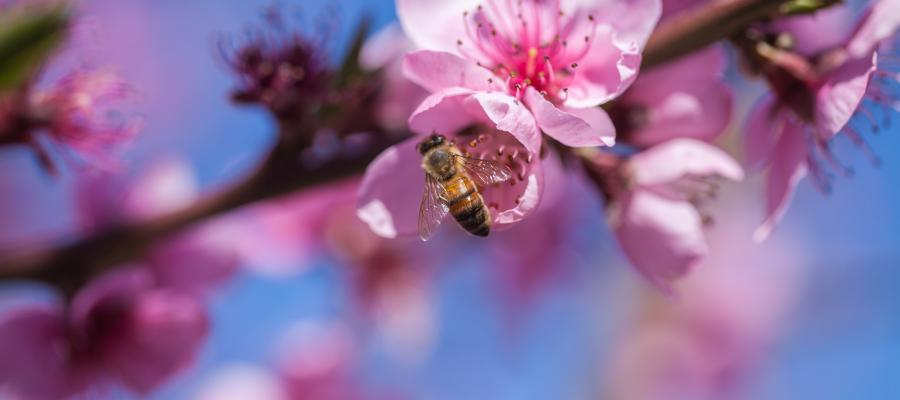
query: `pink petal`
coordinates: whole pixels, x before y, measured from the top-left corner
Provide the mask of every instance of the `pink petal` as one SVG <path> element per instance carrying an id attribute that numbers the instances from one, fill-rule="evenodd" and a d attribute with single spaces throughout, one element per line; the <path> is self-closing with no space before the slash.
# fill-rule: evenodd
<path id="1" fill-rule="evenodd" d="M 641 107 L 646 110 L 646 122 L 629 135 L 630 142 L 642 146 L 651 146 L 674 138 L 683 137 L 712 141 L 724 132 L 730 122 L 732 114 L 732 94 L 730 88 L 724 83 L 722 73 L 725 63 L 722 47 L 714 46 L 677 61 L 642 74 L 620 100 L 624 105 Z"/>
<path id="2" fill-rule="evenodd" d="M 496 124 L 496 128 L 512 135 L 533 154 L 539 154 L 542 140 L 540 131 L 531 112 L 516 99 L 505 94 L 493 92 L 489 93 L 481 92 L 472 96 L 474 100 L 478 102 L 487 118 Z"/>
<path id="3" fill-rule="evenodd" d="M 482 0 L 456 0 L 452 1 L 438 0 L 397 0 L 396 5 L 397 16 L 407 35 L 418 47 L 424 49 L 437 50 L 456 53 L 457 47 L 457 40 L 467 37 L 463 21 L 463 11 L 474 11 L 477 6 L 481 4 Z"/>
<path id="4" fill-rule="evenodd" d="M 592 15 L 599 24 L 610 25 L 615 33 L 615 39 L 624 44 L 635 43 L 642 48 L 654 30 L 662 12 L 662 0 L 622 0 L 608 1 L 586 0 L 562 0 L 559 5 L 564 11 L 571 12 L 577 10 L 581 10 L 583 14 Z"/>
<path id="5" fill-rule="evenodd" d="M 413 137 L 382 152 L 367 168 L 360 187 L 357 215 L 379 236 L 390 238 L 401 236 L 413 237 L 418 234 L 418 212 L 424 189 L 425 174 L 421 167 L 422 156 L 415 150 L 422 137 Z"/>
<path id="6" fill-rule="evenodd" d="M 880 43 L 894 34 L 900 25 L 900 1 L 896 0 L 878 0 L 864 16 L 857 27 L 845 48 L 853 58 L 867 58 L 868 54 L 877 48 Z"/>
<path id="7" fill-rule="evenodd" d="M 211 377 L 205 379 L 194 399 L 199 400 L 245 400 L 249 399 L 260 400 L 289 400 L 281 381 L 275 374 L 261 366 L 238 364 L 230 364 L 213 372 Z"/>
<path id="8" fill-rule="evenodd" d="M 598 106 L 617 97 L 627 89 L 636 78 L 641 61 L 640 49 L 636 43 L 624 44 L 616 43 L 613 38 L 613 31 L 605 30 L 600 26 L 594 37 L 591 48 L 586 56 L 579 61 L 572 83 L 568 88 L 565 106 L 575 108 L 585 108 Z"/>
<path id="9" fill-rule="evenodd" d="M 448 88 L 437 92 L 426 98 L 413 113 L 409 118 L 409 128 L 415 132 L 424 134 L 439 133 L 447 135 L 453 134 L 478 120 L 471 115 L 484 114 L 477 110 L 473 110 L 471 106 L 467 107 L 466 103 L 474 92 L 468 89 L 458 88 Z"/>
<path id="10" fill-rule="evenodd" d="M 186 206 L 198 197 L 198 184 L 190 166 L 185 161 L 169 159 L 155 163 L 148 172 L 139 178 L 134 184 L 125 207 L 132 216 L 139 218 L 147 218 L 176 211 Z"/>
<path id="11" fill-rule="evenodd" d="M 493 214 L 493 229 L 501 229 L 518 222 L 528 217 L 539 207 L 544 193 L 544 161 L 534 154 L 532 162 L 527 164 L 524 168 L 520 165 L 512 166 L 514 172 L 522 171 L 519 176 L 514 176 L 515 184 L 505 183 L 496 188 L 491 187 L 481 190 L 486 204 L 497 204 L 496 210 L 492 210 Z M 511 136 L 499 138 L 507 143 L 506 148 L 511 149 L 518 143 Z M 549 162 L 559 162 L 548 157 Z M 519 177 L 523 178 L 520 182 Z"/>
<path id="12" fill-rule="evenodd" d="M 628 162 L 628 166 L 631 179 L 638 185 L 648 187 L 675 182 L 687 176 L 719 176 L 736 181 L 742 180 L 744 175 L 740 166 L 726 153 L 720 149 L 707 143 L 691 139 L 674 139 L 651 148 L 631 157 Z"/>
<path id="13" fill-rule="evenodd" d="M 64 398 L 81 388 L 74 379 L 80 372 L 66 353 L 59 350 L 70 347 L 66 333 L 66 323 L 62 310 L 46 306 L 33 305 L 5 311 L 0 321 L 0 370 L 0 387 L 4 388 L 3 393 L 13 398 L 34 399 L 55 399 Z"/>
<path id="14" fill-rule="evenodd" d="M 784 127 L 787 119 L 782 115 L 777 115 L 776 100 L 773 95 L 767 94 L 760 99 L 748 116 L 744 134 L 744 151 L 749 167 L 755 169 L 761 169 L 769 162 L 775 149 L 775 144 Z"/>
<path id="15" fill-rule="evenodd" d="M 525 95 L 525 101 L 531 110 L 537 123 L 545 133 L 567 146 L 572 147 L 611 146 L 615 143 L 615 128 L 605 111 L 597 107 L 581 109 L 573 109 L 561 110 L 547 100 L 533 88 L 529 87 Z"/>
<path id="16" fill-rule="evenodd" d="M 367 70 L 375 70 L 385 68 L 406 52 L 413 49 L 413 45 L 405 35 L 401 27 L 397 23 L 393 23 L 373 34 L 367 39 L 364 44 L 360 54 L 360 65 Z"/>
<path id="17" fill-rule="evenodd" d="M 637 190 L 615 204 L 612 213 L 620 213 L 612 217 L 615 231 L 620 244 L 626 256 L 644 277 L 665 292 L 671 292 L 671 282 L 686 275 L 707 254 L 707 247 L 702 228 L 702 219 L 693 206 L 687 201 L 675 201 L 646 190 Z"/>
<path id="18" fill-rule="evenodd" d="M 796 186 L 805 175 L 807 171 L 807 146 L 805 139 L 803 125 L 789 122 L 785 125 L 785 130 L 778 142 L 766 180 L 766 201 L 767 217 L 761 226 L 755 230 L 753 237 L 755 241 L 761 242 L 769 236 L 778 222 L 783 216 L 789 204 Z"/>
<path id="19" fill-rule="evenodd" d="M 403 60 L 403 67 L 404 75 L 410 80 L 431 92 L 437 92 L 443 89 L 458 87 L 471 89 L 477 91 L 488 91 L 492 88 L 488 81 L 494 79 L 494 75 L 488 70 L 477 65 L 472 61 L 450 53 L 436 51 L 420 50 L 406 55 Z"/>
<path id="20" fill-rule="evenodd" d="M 208 333 L 209 324 L 202 306 L 193 298 L 173 292 L 156 290 L 142 294 L 132 306 L 127 333 L 107 352 L 104 364 L 112 374 L 116 376 L 128 387 L 143 395 L 148 394 L 174 375 L 189 367 L 196 357 Z"/>
<path id="21" fill-rule="evenodd" d="M 771 24 L 770 32 L 777 33 L 787 32 L 793 36 L 793 50 L 807 57 L 813 57 L 825 51 L 842 46 L 852 28 L 851 23 L 854 17 L 853 11 L 844 4 L 839 4 L 808 14 L 803 14 L 780 19 Z"/>
<path id="22" fill-rule="evenodd" d="M 849 60 L 831 73 L 828 80 L 817 93 L 815 121 L 816 121 L 817 133 L 821 139 L 828 140 L 842 130 L 856 112 L 865 95 L 871 76 L 876 70 L 875 62 L 876 54 L 867 57 Z"/>

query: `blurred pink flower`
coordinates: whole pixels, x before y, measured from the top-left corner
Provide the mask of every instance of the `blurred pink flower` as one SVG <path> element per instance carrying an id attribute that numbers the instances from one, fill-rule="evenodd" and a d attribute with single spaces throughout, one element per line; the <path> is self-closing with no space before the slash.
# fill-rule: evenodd
<path id="1" fill-rule="evenodd" d="M 129 269 L 115 272 L 97 279 L 77 294 L 68 309 L 58 306 L 26 306 L 8 311 L 0 324 L 0 346 L 5 356 L 0 360 L 0 387 L 16 395 L 31 399 L 57 399 L 87 392 L 103 392 L 105 383 L 119 384 L 139 394 L 145 395 L 191 364 L 207 334 L 208 324 L 203 307 L 192 297 L 157 285 L 146 270 Z"/>
<path id="2" fill-rule="evenodd" d="M 576 147 L 585 146 L 612 145 L 615 137 L 615 128 L 604 111 L 597 107 L 621 94 L 637 76 L 641 49 L 656 23 L 661 7 L 659 0 L 603 1 L 540 1 L 510 2 L 471 0 L 450 2 L 441 1 L 397 0 L 398 16 L 407 34 L 422 50 L 409 54 L 403 63 L 407 77 L 432 93 L 410 117 L 410 126 L 415 132 L 451 134 L 474 121 L 488 123 L 516 138 L 532 153 L 539 154 L 542 131 L 565 145 Z"/>
<path id="3" fill-rule="evenodd" d="M 382 87 L 377 106 L 377 117 L 380 125 L 394 131 L 402 131 L 407 129 L 407 120 L 420 103 L 427 97 L 428 93 L 423 89 L 403 76 L 402 65 L 402 53 L 413 49 L 413 45 L 398 25 L 394 24 L 383 29 L 368 39 L 363 48 L 360 57 L 360 63 L 365 69 L 382 71 Z"/>
<path id="4" fill-rule="evenodd" d="M 356 375 L 359 359 L 357 344 L 348 326 L 338 322 L 302 320 L 292 325 L 276 343 L 274 364 L 270 367 L 247 365 L 230 365 L 216 372 L 202 386 L 194 398 L 198 400 L 326 400 L 403 399 L 407 397 L 378 388 L 370 387 Z"/>
<path id="5" fill-rule="evenodd" d="M 253 271 L 279 276 L 305 271 L 314 257 L 330 257 L 346 276 L 357 307 L 364 320 L 373 322 L 376 333 L 386 342 L 388 352 L 406 361 L 416 361 L 429 352 L 433 338 L 435 320 L 430 288 L 431 280 L 431 262 L 437 258 L 436 249 L 428 249 L 418 240 L 387 240 L 374 234 L 356 215 L 356 194 L 360 184 L 355 179 L 304 192 L 299 195 L 254 206 L 236 215 L 233 226 L 242 258 Z"/>
<path id="6" fill-rule="evenodd" d="M 418 234 L 419 207 L 424 190 L 425 174 L 421 166 L 422 156 L 415 147 L 424 139 L 420 135 L 407 140 L 384 151 L 368 166 L 360 188 L 358 215 L 378 235 L 386 238 L 413 237 Z M 461 149 L 474 158 L 500 160 L 509 166 L 514 175 L 510 180 L 497 186 L 482 188 L 481 193 L 492 214 L 494 228 L 500 228 L 520 221 L 529 215 L 538 205 L 543 191 L 544 179 L 540 159 L 510 135 L 499 131 L 476 136 L 447 136 L 448 140 L 455 140 Z"/>
<path id="7" fill-rule="evenodd" d="M 678 284 L 679 300 L 661 299 L 651 293 L 642 294 L 635 309 L 630 314 L 639 316 L 633 326 L 624 332 L 612 362 L 609 383 L 614 398 L 628 400 L 669 399 L 708 400 L 742 398 L 740 391 L 744 380 L 753 376 L 754 370 L 772 349 L 773 344 L 790 326 L 790 317 L 796 302 L 801 296 L 805 271 L 800 243 L 790 239 L 758 245 L 749 238 L 755 222 L 743 214 L 733 214 L 712 228 L 710 234 L 711 251 L 702 268 Z M 719 210 L 739 209 L 751 205 L 753 198 L 742 191 L 734 191 L 719 203 Z"/>
<path id="8" fill-rule="evenodd" d="M 848 37 L 839 37 L 837 42 L 828 43 L 816 38 L 812 46 L 800 45 L 794 46 L 802 50 L 819 52 L 813 56 L 772 48 L 760 52 L 771 64 L 763 69 L 775 93 L 761 99 L 749 116 L 746 128 L 745 145 L 747 161 L 754 168 L 767 168 L 766 193 L 767 218 L 753 235 L 758 241 L 764 240 L 772 231 L 785 212 L 796 184 L 810 171 L 814 182 L 823 191 L 828 191 L 828 176 L 819 162 L 819 156 L 840 172 L 849 173 L 834 157 L 829 146 L 829 140 L 842 133 L 861 146 L 864 140 L 849 122 L 857 112 L 870 116 L 864 102 L 867 95 L 877 104 L 887 101 L 870 83 L 876 68 L 878 47 L 893 35 L 900 24 L 900 3 L 896 0 L 883 0 L 875 3 L 864 15 Z M 780 27 L 800 39 L 811 36 L 807 25 L 801 18 L 784 23 Z M 826 39 L 835 40 L 834 35 L 825 35 Z"/>
<path id="9" fill-rule="evenodd" d="M 630 157 L 607 173 L 603 190 L 608 200 L 607 213 L 612 227 L 626 256 L 644 277 L 666 293 L 671 292 L 671 282 L 688 274 L 707 253 L 707 246 L 703 229 L 705 217 L 697 210 L 701 203 L 713 196 L 716 188 L 714 179 L 723 178 L 737 181 L 743 179 L 743 171 L 737 163 L 723 151 L 707 143 L 691 139 L 673 139 Z"/>
<path id="10" fill-rule="evenodd" d="M 507 309 L 511 317 L 516 318 L 528 312 L 536 300 L 558 279 L 566 275 L 573 253 L 571 239 L 576 220 L 580 193 L 576 193 L 574 178 L 568 175 L 557 155 L 549 154 L 542 162 L 547 187 L 540 204 L 531 217 L 505 230 L 496 232 L 489 241 L 483 243 L 488 255 L 488 272 L 492 278 L 492 284 L 489 289 Z"/>
<path id="11" fill-rule="evenodd" d="M 732 94 L 730 88 L 725 84 L 723 75 L 726 63 L 723 47 L 713 46 L 688 56 L 641 74 L 628 91 L 615 102 L 610 114 L 618 130 L 618 141 L 642 147 L 649 147 L 667 140 L 681 137 L 712 141 L 721 135 L 729 125 L 732 114 Z"/>
<path id="12" fill-rule="evenodd" d="M 88 161 L 97 166 L 106 167 L 115 167 L 115 159 L 110 152 L 120 148 L 131 141 L 142 127 L 142 120 L 115 109 L 123 102 L 136 97 L 134 90 L 115 74 L 107 70 L 77 70 L 65 76 L 48 89 L 41 90 L 31 86 L 0 101 L 0 133 L 0 143 L 25 143 L 33 146 L 44 166 L 52 171 L 53 165 L 45 144 L 52 143 L 58 146 L 62 156 L 78 155 L 79 161 Z"/>

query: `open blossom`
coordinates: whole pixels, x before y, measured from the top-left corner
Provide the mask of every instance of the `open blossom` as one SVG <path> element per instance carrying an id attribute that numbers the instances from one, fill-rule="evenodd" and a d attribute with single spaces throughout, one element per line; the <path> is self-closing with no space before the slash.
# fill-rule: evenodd
<path id="1" fill-rule="evenodd" d="M 797 183 L 809 172 L 818 188 L 828 191 L 828 175 L 820 161 L 843 173 L 850 172 L 836 160 L 828 143 L 840 133 L 863 147 L 863 140 L 851 121 L 856 113 L 872 118 L 866 106 L 870 103 L 882 106 L 892 106 L 890 95 L 871 78 L 876 74 L 879 47 L 893 36 L 900 22 L 900 1 L 883 0 L 875 3 L 847 35 L 824 34 L 817 28 L 813 34 L 803 19 L 817 18 L 813 16 L 796 17 L 770 27 L 780 34 L 788 34 L 787 46 L 761 43 L 754 46 L 756 55 L 761 61 L 758 67 L 770 83 L 774 93 L 763 98 L 751 113 L 746 128 L 746 156 L 751 167 L 768 169 L 766 184 L 766 198 L 767 218 L 754 235 L 757 240 L 765 239 L 783 215 Z M 809 37 L 814 38 L 807 44 L 802 41 Z"/>
<path id="2" fill-rule="evenodd" d="M 49 154 L 44 146 L 49 143 L 57 144 L 63 156 L 74 155 L 102 166 L 114 162 L 109 153 L 132 140 L 142 125 L 140 119 L 115 110 L 122 102 L 135 97 L 135 90 L 115 74 L 107 70 L 77 70 L 65 76 L 48 89 L 42 90 L 31 86 L 0 101 L 0 134 L 0 143 L 25 143 L 34 147 L 43 162 L 48 168 L 52 168 Z"/>
<path id="3" fill-rule="evenodd" d="M 147 394 L 177 372 L 190 365 L 207 334 L 208 322 L 202 307 L 195 298 L 157 285 L 145 270 L 127 269 L 102 277 L 80 291 L 68 309 L 58 305 L 29 305 L 6 311 L 0 319 L 0 347 L 4 356 L 0 361 L 0 391 L 29 399 L 59 399 L 87 392 L 100 393 L 105 391 L 104 384 L 119 384 L 141 394 Z"/>
<path id="4" fill-rule="evenodd" d="M 607 208 L 611 225 L 626 256 L 644 277 L 664 291 L 670 291 L 672 281 L 685 276 L 706 254 L 708 249 L 703 229 L 705 217 L 696 208 L 715 193 L 714 179 L 718 177 L 741 181 L 743 172 L 739 165 L 721 150 L 707 143 L 691 139 L 675 139 L 655 146 L 623 161 L 613 160 L 606 162 L 599 158 L 593 167 L 600 175 L 601 188 L 608 202 Z"/>
<path id="5" fill-rule="evenodd" d="M 424 138 L 420 136 L 409 139 L 384 151 L 368 166 L 360 188 L 358 215 L 378 235 L 386 238 L 411 237 L 418 234 L 419 207 L 425 187 L 425 173 L 422 168 L 422 156 L 416 147 Z M 541 198 L 544 178 L 540 158 L 532 153 L 509 133 L 487 130 L 488 133 L 460 136 L 448 135 L 448 139 L 456 142 L 461 150 L 473 158 L 497 160 L 506 164 L 514 174 L 509 180 L 497 185 L 485 188 L 480 191 L 491 214 L 493 227 L 502 227 L 522 220 L 536 208 Z"/>
<path id="6" fill-rule="evenodd" d="M 617 1 L 523 1 L 511 2 L 471 0 L 450 2 L 440 1 L 398 0 L 398 17 L 407 34 L 422 50 L 409 54 L 404 62 L 406 76 L 432 93 L 409 118 L 410 127 L 417 132 L 451 134 L 475 121 L 492 124 L 499 130 L 511 134 L 531 152 L 537 154 L 541 144 L 541 131 L 569 147 L 613 145 L 616 131 L 607 114 L 597 107 L 621 94 L 637 76 L 641 49 L 659 17 L 661 4 L 653 0 Z"/>
<path id="7" fill-rule="evenodd" d="M 723 133 L 731 120 L 733 100 L 730 88 L 725 84 L 723 75 L 726 64 L 724 49 L 719 46 L 713 46 L 641 74 L 627 92 L 616 101 L 609 112 L 617 128 L 617 141 L 640 147 L 648 147 L 675 138 L 692 138 L 711 142 Z"/>

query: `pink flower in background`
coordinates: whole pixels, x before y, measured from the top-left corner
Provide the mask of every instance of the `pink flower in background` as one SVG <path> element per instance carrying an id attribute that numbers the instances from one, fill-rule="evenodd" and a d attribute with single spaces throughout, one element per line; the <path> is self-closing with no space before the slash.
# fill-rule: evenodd
<path id="1" fill-rule="evenodd" d="M 475 121 L 489 123 L 512 135 L 532 153 L 539 153 L 542 131 L 565 145 L 578 147 L 614 144 L 615 129 L 605 112 L 597 107 L 621 94 L 637 76 L 641 48 L 655 25 L 660 13 L 660 2 L 652 0 L 617 1 L 527 1 L 511 2 L 471 0 L 449 2 L 441 1 L 397 0 L 398 16 L 407 34 L 422 50 L 409 54 L 404 61 L 406 76 L 432 93 L 409 118 L 410 127 L 417 132 L 451 134 Z"/>
<path id="2" fill-rule="evenodd" d="M 572 271 L 567 267 L 574 262 L 574 251 L 571 240 L 578 222 L 579 199 L 584 198 L 584 193 L 576 192 L 574 179 L 568 175 L 557 155 L 551 154 L 542 162 L 547 186 L 542 201 L 531 217 L 506 230 L 493 233 L 490 241 L 482 242 L 488 254 L 487 271 L 492 280 L 488 290 L 506 307 L 512 319 L 527 314 L 552 285 Z"/>
<path id="3" fill-rule="evenodd" d="M 850 122 L 858 112 L 868 117 L 872 114 L 864 108 L 867 95 L 877 104 L 889 101 L 869 83 L 876 70 L 877 50 L 882 43 L 893 35 L 900 23 L 900 3 L 895 0 L 883 0 L 876 3 L 866 13 L 848 37 L 840 37 L 838 42 L 824 43 L 818 37 L 811 46 L 797 45 L 800 50 L 819 52 L 813 56 L 774 48 L 767 48 L 759 53 L 771 64 L 763 69 L 775 93 L 762 98 L 751 113 L 746 126 L 745 147 L 747 160 L 751 167 L 759 169 L 767 168 L 766 191 L 767 218 L 753 235 L 758 241 L 764 240 L 772 231 L 785 212 L 797 183 L 809 172 L 817 186 L 824 191 L 829 190 L 828 175 L 820 164 L 820 157 L 839 172 L 850 173 L 834 157 L 828 144 L 836 135 L 843 134 L 859 145 L 864 141 Z M 808 26 L 800 20 L 783 22 L 779 27 L 800 39 L 811 36 L 807 33 Z M 825 35 L 833 40 L 833 35 Z"/>
<path id="4" fill-rule="evenodd" d="M 724 178 L 736 181 L 743 179 L 743 172 L 739 165 L 723 151 L 707 143 L 691 139 L 675 139 L 653 147 L 629 158 L 619 164 L 615 161 L 603 171 L 605 185 L 602 189 L 608 201 L 607 212 L 612 227 L 626 256 L 642 275 L 663 291 L 671 292 L 671 281 L 686 276 L 706 254 L 708 249 L 703 229 L 705 217 L 697 210 L 699 205 L 714 195 L 716 178 Z M 601 159 L 597 159 L 598 166 L 605 162 Z"/>
<path id="5" fill-rule="evenodd" d="M 358 215 L 378 235 L 386 238 L 413 237 L 418 234 L 419 207 L 424 190 L 425 174 L 422 168 L 422 156 L 415 147 L 426 137 L 418 135 L 384 151 L 368 166 L 360 188 Z M 514 177 L 496 187 L 482 188 L 481 193 L 492 215 L 494 229 L 518 222 L 527 217 L 538 206 L 543 190 L 544 179 L 540 159 L 511 135 L 496 130 L 474 136 L 448 136 L 448 140 L 454 140 L 471 158 L 501 160 L 512 170 Z"/>
<path id="6" fill-rule="evenodd" d="M 5 356 L 0 361 L 0 388 L 27 399 L 57 399 L 87 392 L 105 392 L 105 384 L 119 384 L 137 393 L 146 395 L 172 376 L 191 364 L 207 334 L 208 324 L 202 305 L 193 297 L 157 285 L 146 270 L 129 269 L 116 272 L 98 279 L 78 293 L 67 310 L 59 306 L 25 306 L 7 311 L 0 322 L 0 345 Z"/>
<path id="7" fill-rule="evenodd" d="M 59 155 L 66 156 L 75 155 L 98 166 L 115 167 L 115 159 L 111 152 L 132 141 L 143 125 L 140 119 L 116 109 L 125 101 L 136 98 L 134 90 L 124 81 L 115 74 L 107 70 L 77 70 L 65 76 L 48 89 L 41 90 L 31 86 L 18 93 L 0 100 L 0 121 L 0 142 L 5 143 L 21 142 L 34 146 L 42 163 L 49 169 L 53 171 L 53 164 L 45 146 L 51 142 L 63 150 Z"/>
<path id="8" fill-rule="evenodd" d="M 404 77 L 402 69 L 402 53 L 413 49 L 413 45 L 398 25 L 393 24 L 375 34 L 367 40 L 360 55 L 360 63 L 365 69 L 382 71 L 382 89 L 376 106 L 378 122 L 381 126 L 394 131 L 403 131 L 407 129 L 407 120 L 421 102 L 427 97 L 428 93 L 422 88 Z"/>
<path id="9" fill-rule="evenodd" d="M 730 124 L 732 113 L 732 94 L 730 88 L 725 84 L 723 75 L 726 63 L 723 47 L 714 46 L 641 74 L 628 91 L 613 104 L 610 114 L 618 130 L 618 141 L 642 147 L 649 147 L 674 138 L 692 138 L 711 142 L 721 135 Z"/>
<path id="10" fill-rule="evenodd" d="M 428 248 L 417 240 L 387 240 L 375 234 L 356 214 L 356 195 L 360 184 L 355 179 L 308 191 L 296 196 L 256 205 L 234 216 L 233 226 L 242 259 L 252 271 L 268 275 L 283 276 L 307 270 L 315 257 L 329 258 L 346 278 L 362 321 L 370 322 L 389 353 L 404 361 L 416 362 L 430 351 L 435 332 L 434 306 L 431 291 L 432 260 L 441 259 L 433 248 Z"/>
<path id="11" fill-rule="evenodd" d="M 649 293 L 640 294 L 635 310 L 627 310 L 629 315 L 638 315 L 634 325 L 625 331 L 616 345 L 617 353 L 611 361 L 606 397 L 629 400 L 672 399 L 710 400 L 744 398 L 745 380 L 753 378 L 779 338 L 791 328 L 792 313 L 802 294 L 805 271 L 802 244 L 790 238 L 758 245 L 749 238 L 755 222 L 744 214 L 733 214 L 710 230 L 711 251 L 702 268 L 678 284 L 679 300 L 674 302 Z M 742 209 L 752 204 L 752 197 L 742 191 L 735 191 L 719 202 L 720 210 Z"/>
<path id="12" fill-rule="evenodd" d="M 200 400 L 354 400 L 374 399 L 391 400 L 408 398 L 380 387 L 375 388 L 360 380 L 356 373 L 360 356 L 354 336 L 348 326 L 338 322 L 302 320 L 292 325 L 276 344 L 274 364 L 270 367 L 241 364 L 229 365 L 214 372 L 201 387 L 193 398 Z"/>
<path id="13" fill-rule="evenodd" d="M 123 143 L 133 138 L 140 126 L 139 121 L 116 113 L 111 107 L 122 101 L 136 96 L 134 90 L 124 81 L 110 71 L 99 70 L 97 71 L 76 71 L 64 77 L 47 91 L 36 93 L 32 100 L 36 109 L 49 111 L 47 129 L 51 138 L 87 155 L 96 155 L 109 149 L 111 145 Z"/>

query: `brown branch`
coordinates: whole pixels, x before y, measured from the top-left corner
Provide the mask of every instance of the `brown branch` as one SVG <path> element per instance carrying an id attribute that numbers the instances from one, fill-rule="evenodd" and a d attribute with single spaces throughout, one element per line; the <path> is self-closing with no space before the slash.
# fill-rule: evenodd
<path id="1" fill-rule="evenodd" d="M 649 40 L 644 51 L 642 68 L 648 69 L 701 49 L 720 40 L 725 39 L 745 29 L 752 23 L 777 15 L 791 0 L 719 0 L 674 17 L 659 26 Z"/>
<path id="2" fill-rule="evenodd" d="M 209 196 L 186 208 L 149 221 L 120 226 L 97 235 L 56 248 L 26 252 L 6 258 L 0 266 L 0 280 L 28 280 L 46 283 L 58 288 L 69 295 L 93 277 L 116 266 L 139 257 L 153 245 L 163 239 L 204 219 L 234 210 L 242 206 L 345 178 L 360 173 L 377 154 L 392 143 L 382 142 L 374 145 L 365 153 L 335 158 L 315 167 L 304 167 L 295 151 L 282 151 L 279 146 L 255 173 L 219 194 Z"/>

